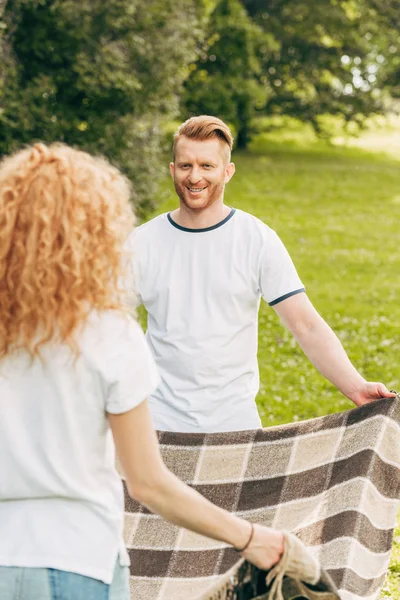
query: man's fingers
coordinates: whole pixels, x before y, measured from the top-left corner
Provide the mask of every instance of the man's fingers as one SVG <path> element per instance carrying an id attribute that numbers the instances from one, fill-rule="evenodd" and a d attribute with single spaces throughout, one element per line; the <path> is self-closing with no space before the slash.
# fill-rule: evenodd
<path id="1" fill-rule="evenodd" d="M 385 388 L 384 393 L 383 392 L 382 397 L 395 397 L 396 395 L 396 393 L 392 391 L 390 391 Z"/>
<path id="2" fill-rule="evenodd" d="M 368 393 L 371 398 L 376 398 L 376 399 L 384 397 L 385 398 L 395 397 L 396 393 L 392 391 L 389 391 L 386 386 L 382 383 L 370 383 Z"/>

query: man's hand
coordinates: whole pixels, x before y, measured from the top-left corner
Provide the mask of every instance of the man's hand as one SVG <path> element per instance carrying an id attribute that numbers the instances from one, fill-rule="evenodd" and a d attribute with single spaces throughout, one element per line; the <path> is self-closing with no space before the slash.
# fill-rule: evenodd
<path id="1" fill-rule="evenodd" d="M 353 394 L 349 395 L 349 397 L 357 406 L 361 406 L 365 404 L 369 403 L 381 398 L 388 398 L 395 397 L 396 393 L 389 391 L 383 383 L 375 382 L 365 382 L 364 386 Z"/>

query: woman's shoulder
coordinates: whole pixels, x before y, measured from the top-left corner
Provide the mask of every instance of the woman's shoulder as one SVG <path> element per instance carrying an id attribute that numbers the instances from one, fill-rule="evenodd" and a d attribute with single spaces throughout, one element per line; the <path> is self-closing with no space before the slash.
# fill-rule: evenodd
<path id="1" fill-rule="evenodd" d="M 116 335 L 126 332 L 141 330 L 140 326 L 134 318 L 129 312 L 125 312 L 118 310 L 108 309 L 110 310 L 92 310 L 89 315 L 84 329 L 85 333 L 91 333 Z"/>
<path id="2" fill-rule="evenodd" d="M 96 363 L 107 364 L 107 361 L 118 359 L 124 362 L 143 352 L 143 348 L 146 343 L 142 329 L 135 319 L 129 314 L 125 314 L 115 310 L 107 310 L 103 311 L 92 311 L 89 316 L 80 336 L 80 346 L 82 354 L 89 358 Z"/>

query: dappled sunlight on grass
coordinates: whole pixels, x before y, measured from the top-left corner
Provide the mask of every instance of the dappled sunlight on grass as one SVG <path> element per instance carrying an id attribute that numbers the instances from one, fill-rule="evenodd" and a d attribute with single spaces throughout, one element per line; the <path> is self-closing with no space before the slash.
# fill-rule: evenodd
<path id="1" fill-rule="evenodd" d="M 370 125 L 359 137 L 349 137 L 337 136 L 332 140 L 336 145 L 362 149 L 370 152 L 381 153 L 387 156 L 400 160 L 400 117 L 396 116 L 392 116 L 386 119 L 382 117 L 371 120 Z"/>

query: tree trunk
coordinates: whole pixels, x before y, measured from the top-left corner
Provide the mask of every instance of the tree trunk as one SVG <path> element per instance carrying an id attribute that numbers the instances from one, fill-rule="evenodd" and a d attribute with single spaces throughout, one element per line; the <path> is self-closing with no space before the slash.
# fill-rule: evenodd
<path id="1" fill-rule="evenodd" d="M 244 96 L 239 97 L 237 103 L 237 148 L 246 149 L 249 143 L 251 138 L 250 123 L 250 117 L 251 109 L 249 105 L 250 104 L 250 100 L 248 96 L 242 95 Z"/>

